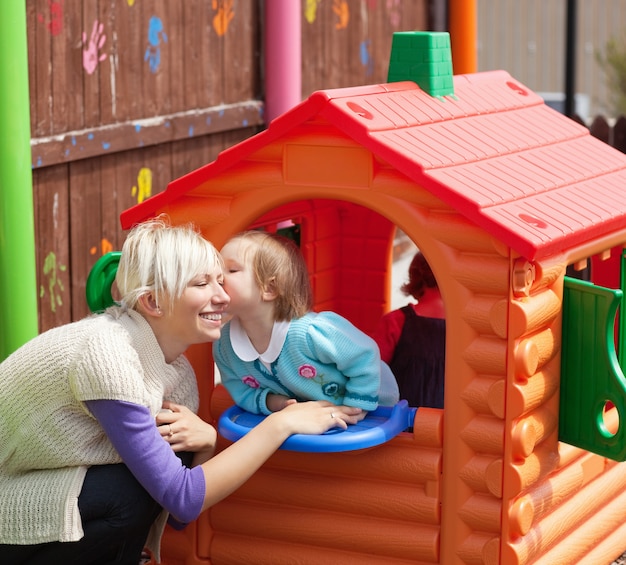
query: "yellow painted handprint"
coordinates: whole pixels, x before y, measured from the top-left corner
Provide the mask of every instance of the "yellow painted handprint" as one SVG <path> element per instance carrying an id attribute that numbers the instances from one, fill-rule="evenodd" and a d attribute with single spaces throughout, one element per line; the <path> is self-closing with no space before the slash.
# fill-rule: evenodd
<path id="1" fill-rule="evenodd" d="M 141 203 L 147 198 L 151 196 L 152 184 L 152 173 L 150 169 L 144 167 L 139 170 L 137 181 L 137 186 L 133 186 L 131 192 L 132 196 L 137 198 L 137 203 Z"/>
<path id="2" fill-rule="evenodd" d="M 313 24 L 315 22 L 317 13 L 317 8 L 321 0 L 306 0 L 305 6 L 304 13 L 305 18 L 309 24 Z"/>

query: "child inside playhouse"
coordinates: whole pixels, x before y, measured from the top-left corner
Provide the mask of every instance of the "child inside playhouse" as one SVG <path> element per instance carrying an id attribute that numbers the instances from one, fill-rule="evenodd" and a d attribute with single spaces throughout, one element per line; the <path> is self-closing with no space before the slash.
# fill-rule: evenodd
<path id="1" fill-rule="evenodd" d="M 229 240 L 221 250 L 225 265 L 224 287 L 230 298 L 228 312 L 234 317 L 222 328 L 222 337 L 213 347 L 214 359 L 220 371 L 223 383 L 237 405 L 249 412 L 266 415 L 302 400 L 323 400 L 371 411 L 382 405 L 393 406 L 399 399 L 397 384 L 388 366 L 381 361 L 376 343 L 344 318 L 333 312 L 311 312 L 313 297 L 306 264 L 298 246 L 291 240 L 280 235 L 255 230 L 241 233 Z"/>
<path id="2" fill-rule="evenodd" d="M 443 301 L 434 274 L 422 253 L 418 251 L 414 256 L 408 270 L 409 279 L 400 289 L 406 296 L 412 296 L 417 302 L 392 311 L 383 316 L 373 337 L 379 345 L 382 360 L 388 363 L 399 385 L 400 398 L 407 400 L 410 406 L 423 406 L 443 409 L 444 399 L 445 350 L 445 314 Z"/>

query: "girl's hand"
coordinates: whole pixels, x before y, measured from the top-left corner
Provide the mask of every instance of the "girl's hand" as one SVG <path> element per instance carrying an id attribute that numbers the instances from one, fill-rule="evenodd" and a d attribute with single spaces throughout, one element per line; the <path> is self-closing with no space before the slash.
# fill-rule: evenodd
<path id="1" fill-rule="evenodd" d="M 367 412 L 359 408 L 344 406 L 338 406 L 326 401 L 307 401 L 288 405 L 281 410 L 270 415 L 267 419 L 281 420 L 280 424 L 284 426 L 289 436 L 296 433 L 313 435 L 323 433 L 336 426 L 345 430 L 349 424 L 355 424 L 364 418 Z"/>
<path id="2" fill-rule="evenodd" d="M 276 412 L 281 410 L 287 406 L 293 404 L 297 403 L 297 400 L 283 395 L 277 394 L 269 393 L 266 398 L 266 403 L 267 409 L 272 412 Z"/>
<path id="3" fill-rule="evenodd" d="M 186 451 L 204 454 L 206 460 L 214 454 L 217 437 L 217 432 L 214 427 L 204 421 L 185 406 L 164 400 L 163 409 L 156 417 L 156 422 L 161 435 L 171 446 L 174 452 Z"/>

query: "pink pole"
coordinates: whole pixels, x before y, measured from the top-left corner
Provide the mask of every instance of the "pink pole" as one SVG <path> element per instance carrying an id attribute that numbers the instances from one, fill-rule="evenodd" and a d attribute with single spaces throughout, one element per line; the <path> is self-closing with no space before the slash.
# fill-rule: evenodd
<path id="1" fill-rule="evenodd" d="M 301 2 L 293 0 L 265 0 L 265 120 L 267 124 L 274 119 L 301 102 L 302 91 L 301 76 Z"/>

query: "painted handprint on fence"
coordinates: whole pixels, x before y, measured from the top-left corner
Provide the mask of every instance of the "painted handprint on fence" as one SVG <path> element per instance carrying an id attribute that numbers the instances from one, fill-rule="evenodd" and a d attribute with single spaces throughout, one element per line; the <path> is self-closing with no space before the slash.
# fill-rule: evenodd
<path id="1" fill-rule="evenodd" d="M 313 24 L 315 22 L 317 14 L 317 9 L 319 4 L 321 0 L 306 0 L 305 6 L 304 13 L 305 18 L 309 24 Z"/>
<path id="2" fill-rule="evenodd" d="M 45 14 L 38 13 L 37 16 L 38 21 L 45 24 L 52 36 L 57 36 L 62 32 L 63 26 L 63 0 L 59 2 L 51 0 L 48 0 L 48 4 L 50 20 L 46 22 Z"/>
<path id="3" fill-rule="evenodd" d="M 139 204 L 152 195 L 152 171 L 148 168 L 142 167 L 139 172 L 137 179 L 137 185 L 132 187 L 131 195 L 136 198 Z"/>
<path id="4" fill-rule="evenodd" d="M 163 24 L 160 18 L 153 16 L 149 20 L 148 39 L 149 44 L 144 55 L 144 60 L 148 61 L 151 73 L 156 73 L 159 69 L 161 58 L 161 48 L 160 50 L 161 39 L 167 44 L 167 36 L 164 30 Z"/>
<path id="5" fill-rule="evenodd" d="M 361 63 L 365 68 L 366 77 L 373 74 L 374 66 L 374 62 L 371 56 L 370 51 L 370 45 L 371 43 L 369 39 L 367 39 L 360 43 L 360 57 Z"/>
<path id="6" fill-rule="evenodd" d="M 401 0 L 386 0 L 386 10 L 388 14 L 390 23 L 395 28 L 399 28 L 401 21 Z"/>
<path id="7" fill-rule="evenodd" d="M 338 17 L 339 21 L 335 24 L 335 28 L 338 30 L 347 28 L 348 23 L 349 19 L 349 9 L 348 4 L 346 0 L 333 0 L 333 11 Z"/>
<path id="8" fill-rule="evenodd" d="M 106 53 L 99 53 L 103 46 L 106 40 L 106 35 L 103 34 L 104 25 L 95 20 L 93 25 L 91 34 L 88 42 L 87 39 L 86 32 L 83 31 L 82 35 L 83 51 L 83 67 L 88 74 L 92 74 L 96 69 L 99 63 L 106 59 L 107 55 Z"/>
<path id="9" fill-rule="evenodd" d="M 102 238 L 100 244 L 100 253 L 102 256 L 112 251 L 113 251 L 113 246 L 111 242 L 106 238 Z M 89 251 L 91 255 L 95 255 L 98 251 L 97 246 L 92 246 Z"/>
<path id="10" fill-rule="evenodd" d="M 66 271 L 66 266 L 57 263 L 57 259 L 54 252 L 50 252 L 45 258 L 43 268 L 43 275 L 47 278 L 48 286 L 48 290 L 50 297 L 51 311 L 56 312 L 57 306 L 61 306 L 63 304 L 61 294 L 65 289 L 58 272 Z M 45 296 L 45 289 L 43 285 L 40 286 L 40 296 L 41 298 Z"/>
<path id="11" fill-rule="evenodd" d="M 233 6 L 233 0 L 212 0 L 212 9 L 217 12 L 213 19 L 213 27 L 219 37 L 226 34 L 230 23 L 234 17 Z"/>

